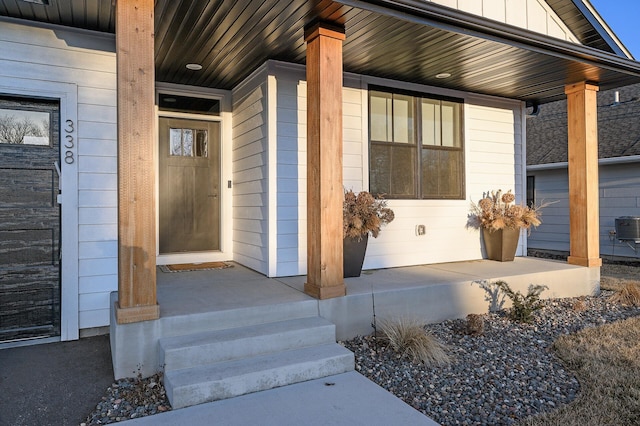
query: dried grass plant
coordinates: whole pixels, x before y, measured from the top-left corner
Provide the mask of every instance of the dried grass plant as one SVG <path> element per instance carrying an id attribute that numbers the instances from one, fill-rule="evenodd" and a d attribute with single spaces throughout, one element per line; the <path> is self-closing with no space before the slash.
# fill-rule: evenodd
<path id="1" fill-rule="evenodd" d="M 344 238 L 354 238 L 359 240 L 369 233 L 376 239 L 379 234 L 382 226 L 387 224 L 393 221 L 395 217 L 394 213 L 391 209 L 387 207 L 387 202 L 380 197 L 376 198 L 368 192 L 364 191 L 360 192 L 356 195 L 352 190 L 345 191 L 343 207 L 343 230 Z"/>
<path id="2" fill-rule="evenodd" d="M 425 330 L 423 325 L 418 320 L 406 318 L 397 319 L 382 321 L 381 330 L 384 338 L 388 341 L 391 348 L 399 354 L 409 356 L 413 362 L 418 363 L 435 366 L 448 364 L 450 360 L 449 356 L 446 351 L 446 347 L 441 343 L 432 335 Z"/>
<path id="3" fill-rule="evenodd" d="M 619 287 L 610 298 L 610 302 L 617 303 L 627 306 L 640 306 L 640 284 L 636 281 L 627 281 Z"/>
<path id="4" fill-rule="evenodd" d="M 531 226 L 536 227 L 541 224 L 540 214 L 540 210 L 550 203 L 546 203 L 537 207 L 529 207 L 515 204 L 515 196 L 510 190 L 505 193 L 500 190 L 488 193 L 477 203 L 472 203 L 472 217 L 475 221 L 473 225 L 494 231 L 502 229 L 530 229 Z"/>
<path id="5" fill-rule="evenodd" d="M 623 321 L 619 321 L 599 327 L 585 329 L 575 334 L 560 336 L 553 345 L 555 352 L 563 361 L 565 365 L 575 373 L 580 383 L 580 392 L 574 401 L 551 412 L 524 420 L 519 426 L 546 426 L 551 425 L 574 426 L 597 425 L 634 426 L 640 424 L 640 347 L 640 316 Z"/>

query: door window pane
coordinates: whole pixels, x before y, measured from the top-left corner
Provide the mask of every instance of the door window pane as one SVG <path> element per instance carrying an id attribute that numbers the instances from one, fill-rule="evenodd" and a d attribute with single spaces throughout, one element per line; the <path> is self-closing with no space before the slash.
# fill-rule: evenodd
<path id="1" fill-rule="evenodd" d="M 199 157 L 208 157 L 208 134 L 207 130 L 186 128 L 170 128 L 170 156 Z"/>
<path id="2" fill-rule="evenodd" d="M 182 138 L 183 136 L 182 145 L 182 156 L 193 156 L 193 135 L 194 131 L 191 129 L 182 129 Z"/>
<path id="3" fill-rule="evenodd" d="M 182 156 L 182 129 L 170 128 L 170 156 Z"/>
<path id="4" fill-rule="evenodd" d="M 206 130 L 196 130 L 196 144 L 195 155 L 198 157 L 208 157 L 208 134 Z"/>
<path id="5" fill-rule="evenodd" d="M 20 109 L 0 109 L 0 143 L 50 146 L 50 112 L 18 110 Z"/>

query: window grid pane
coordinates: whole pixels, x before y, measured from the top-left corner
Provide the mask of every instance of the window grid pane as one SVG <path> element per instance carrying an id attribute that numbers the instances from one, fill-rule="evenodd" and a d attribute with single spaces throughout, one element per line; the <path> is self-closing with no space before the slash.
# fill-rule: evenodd
<path id="1" fill-rule="evenodd" d="M 378 141 L 393 142 L 392 123 L 392 95 L 384 93 L 376 93 L 371 95 L 370 101 L 371 117 L 371 139 Z"/>
<path id="2" fill-rule="evenodd" d="M 413 144 L 415 139 L 414 122 L 414 113 L 415 109 L 414 104 L 414 98 L 410 96 L 400 95 L 394 95 L 393 102 L 393 142 L 402 143 Z"/>
<path id="3" fill-rule="evenodd" d="M 380 91 L 371 91 L 370 96 L 370 191 L 374 194 L 383 194 L 389 198 L 447 198 L 460 199 L 464 197 L 464 159 L 462 147 L 462 102 L 416 97 L 406 94 L 389 93 Z M 416 152 L 418 139 L 422 148 L 420 153 Z M 415 108 L 418 101 L 419 109 Z"/>

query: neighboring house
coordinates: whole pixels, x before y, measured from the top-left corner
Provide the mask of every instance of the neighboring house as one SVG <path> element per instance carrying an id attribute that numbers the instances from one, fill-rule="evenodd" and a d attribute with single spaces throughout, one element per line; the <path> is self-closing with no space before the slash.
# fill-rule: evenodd
<path id="1" fill-rule="evenodd" d="M 66 341 L 110 325 L 110 292 L 118 291 L 115 317 L 122 323 L 157 319 L 156 268 L 158 264 L 232 260 L 270 277 L 307 274 L 306 292 L 318 298 L 343 296 L 341 208 L 343 188 L 385 193 L 397 218 L 369 246 L 364 269 L 482 259 L 480 232 L 466 227 L 470 204 L 491 189 L 513 189 L 522 202 L 526 184 L 525 145 L 527 105 L 543 105 L 569 97 L 573 119 L 571 145 L 590 147 L 594 91 L 640 83 L 640 67 L 586 0 L 400 1 L 240 0 L 234 1 L 164 0 L 68 2 L 60 0 L 0 0 L 0 114 L 30 126 L 23 143 L 0 142 L 0 215 L 2 292 L 0 341 L 55 335 Z M 579 245 L 569 262 L 598 268 L 600 259 L 593 246 Z M 596 157 L 587 155 L 570 161 L 569 170 L 589 171 Z M 597 240 L 597 230 L 590 224 L 572 233 L 571 238 Z M 587 202 L 575 204 L 570 214 L 581 220 L 593 213 Z M 574 190 L 577 199 L 589 199 L 589 185 Z M 527 241 L 523 234 L 517 254 L 526 255 Z M 425 235 L 417 235 L 416 225 L 426 225 Z"/>
<path id="2" fill-rule="evenodd" d="M 598 93 L 598 99 L 599 219 L 600 253 L 611 256 L 640 257 L 639 247 L 631 240 L 620 241 L 616 232 L 616 218 L 628 216 L 640 217 L 640 85 L 636 84 Z M 566 102 L 559 101 L 542 106 L 538 115 L 527 118 L 527 165 L 528 187 L 536 203 L 554 202 L 543 210 L 543 224 L 533 231 L 527 240 L 529 248 L 569 252 L 570 247 L 569 238 L 569 194 L 567 168 L 568 160 L 567 143 L 567 115 Z"/>

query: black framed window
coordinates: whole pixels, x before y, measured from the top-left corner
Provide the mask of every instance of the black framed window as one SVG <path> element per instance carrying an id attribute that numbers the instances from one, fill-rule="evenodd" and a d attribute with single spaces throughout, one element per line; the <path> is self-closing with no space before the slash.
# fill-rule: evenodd
<path id="1" fill-rule="evenodd" d="M 369 93 L 370 173 L 370 193 L 383 194 L 388 198 L 457 199 L 464 199 L 463 110 L 463 101 L 458 99 L 436 97 L 420 94 L 372 88 Z"/>

